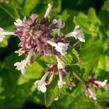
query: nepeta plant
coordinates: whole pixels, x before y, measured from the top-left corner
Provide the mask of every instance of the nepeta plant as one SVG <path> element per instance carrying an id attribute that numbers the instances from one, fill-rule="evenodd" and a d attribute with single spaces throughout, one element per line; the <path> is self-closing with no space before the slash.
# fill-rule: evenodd
<path id="1" fill-rule="evenodd" d="M 15 29 L 13 32 L 9 32 L 5 30 L 2 28 L 0 28 L 0 41 L 2 41 L 5 37 L 7 35 L 12 35 L 17 37 L 20 39 L 19 48 L 21 48 L 17 51 L 14 51 L 20 56 L 24 54 L 27 54 L 27 57 L 23 60 L 20 62 L 16 62 L 14 65 L 18 71 L 19 70 L 24 76 L 26 73 L 26 69 L 27 65 L 31 65 L 33 63 L 33 59 L 32 59 L 35 54 L 39 52 L 40 56 L 50 56 L 54 57 L 57 62 L 57 64 L 47 64 L 47 68 L 44 74 L 40 80 L 36 80 L 35 83 L 34 83 L 38 90 L 44 93 L 47 91 L 47 85 L 51 84 L 55 75 L 58 75 L 59 77 L 58 82 L 57 80 L 57 85 L 59 89 L 64 87 L 63 86 L 66 84 L 65 77 L 68 73 L 66 69 L 66 65 L 67 66 L 63 60 L 62 61 L 61 57 L 66 57 L 69 48 L 76 49 L 76 47 L 77 45 L 85 42 L 85 39 L 84 34 L 82 30 L 79 25 L 76 26 L 73 31 L 68 33 L 64 35 L 62 35 L 61 30 L 65 26 L 60 19 L 58 20 L 55 19 L 51 22 L 48 21 L 48 16 L 52 8 L 51 4 L 48 4 L 48 7 L 44 15 L 41 20 L 38 19 L 38 15 L 37 14 L 33 14 L 27 18 L 25 16 L 23 20 L 19 19 L 17 19 L 14 23 Z M 82 80 L 84 87 L 84 91 L 85 95 L 95 100 L 96 100 L 96 95 L 94 91 L 92 90 L 95 88 L 103 88 L 106 86 L 107 80 L 101 81 L 97 81 L 94 77 L 94 75 L 90 75 L 88 80 L 86 80 L 82 79 Z M 77 42 L 72 45 L 70 42 L 74 37 Z M 58 31 L 54 34 L 51 33 L 55 30 Z M 78 80 L 78 77 L 76 73 L 74 75 Z"/>

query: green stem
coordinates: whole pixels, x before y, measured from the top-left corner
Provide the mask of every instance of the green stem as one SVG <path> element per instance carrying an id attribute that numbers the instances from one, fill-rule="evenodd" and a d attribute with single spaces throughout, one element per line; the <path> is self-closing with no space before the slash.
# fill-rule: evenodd
<path id="1" fill-rule="evenodd" d="M 79 75 L 77 73 L 73 72 L 73 75 L 80 81 L 84 83 L 84 79 Z"/>

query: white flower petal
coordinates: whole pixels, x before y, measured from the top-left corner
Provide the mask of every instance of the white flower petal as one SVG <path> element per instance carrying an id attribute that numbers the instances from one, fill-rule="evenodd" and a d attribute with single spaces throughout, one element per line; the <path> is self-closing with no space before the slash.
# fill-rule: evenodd
<path id="1" fill-rule="evenodd" d="M 5 37 L 6 36 L 1 36 L 0 34 L 0 42 L 2 42 Z"/>
<path id="2" fill-rule="evenodd" d="M 74 31 L 67 34 L 66 37 L 75 37 L 73 38 L 77 39 L 82 42 L 85 42 L 85 39 L 84 34 L 79 25 L 77 25 L 74 29 Z"/>
<path id="3" fill-rule="evenodd" d="M 40 85 L 42 86 L 38 86 L 38 90 L 42 92 L 43 93 L 45 93 L 47 89 L 45 84 Z"/>
<path id="4" fill-rule="evenodd" d="M 4 40 L 2 39 L 4 39 L 6 35 L 15 35 L 14 32 L 10 32 L 6 31 L 2 28 L 0 28 L 0 42 Z"/>
<path id="5" fill-rule="evenodd" d="M 54 74 L 53 72 L 50 76 L 48 82 L 47 80 L 47 85 L 51 84 L 52 81 L 54 76 Z"/>
<path id="6" fill-rule="evenodd" d="M 21 19 L 17 19 L 14 23 L 14 25 L 18 27 L 21 26 L 22 26 L 23 23 Z"/>
<path id="7" fill-rule="evenodd" d="M 106 85 L 107 84 L 107 80 L 102 81 L 104 82 L 100 81 L 95 81 L 93 82 L 99 86 L 97 87 L 101 87 L 104 88 Z"/>
<path id="8" fill-rule="evenodd" d="M 48 7 L 45 13 L 44 18 L 47 18 L 52 8 L 52 5 L 50 4 L 48 4 Z"/>
<path id="9" fill-rule="evenodd" d="M 45 81 L 41 80 L 39 80 L 35 82 L 35 86 L 36 85 L 38 90 L 43 93 L 47 92 L 45 91 L 47 90 Z"/>
<path id="10" fill-rule="evenodd" d="M 96 95 L 90 88 L 86 88 L 85 91 L 85 95 L 88 96 L 88 97 L 94 99 L 92 100 L 96 100 Z"/>
<path id="11" fill-rule="evenodd" d="M 59 69 L 64 69 L 65 68 L 65 64 L 57 55 L 56 57 L 58 65 L 57 63 L 58 70 Z"/>
<path id="12" fill-rule="evenodd" d="M 56 23 L 58 28 L 57 31 L 58 36 L 60 36 L 61 32 L 61 30 L 65 25 L 64 23 L 63 25 L 61 19 L 58 20 L 54 19 L 53 22 L 55 25 Z"/>
<path id="13" fill-rule="evenodd" d="M 92 90 L 88 88 L 87 91 L 88 89 L 89 97 L 91 98 L 95 100 L 96 100 L 96 95 L 93 91 L 92 93 Z"/>
<path id="14" fill-rule="evenodd" d="M 24 76 L 26 69 L 27 62 L 28 61 L 24 60 L 20 62 L 17 62 L 13 65 L 17 67 L 15 68 L 20 71 L 21 71 L 21 72 Z"/>
<path id="15" fill-rule="evenodd" d="M 51 41 L 47 41 L 47 43 L 56 48 L 54 49 L 59 52 L 61 55 L 65 55 L 67 52 L 68 46 L 68 42 L 67 44 L 60 42 L 56 43 Z"/>
<path id="16" fill-rule="evenodd" d="M 37 89 L 43 93 L 45 93 L 47 89 L 46 86 L 47 85 L 45 81 L 49 73 L 50 72 L 46 72 L 41 79 L 36 81 L 35 84 L 37 87 Z"/>
<path id="17" fill-rule="evenodd" d="M 20 71 L 21 71 L 21 72 L 24 76 L 25 73 L 27 64 L 30 64 L 31 63 L 31 59 L 34 53 L 32 49 L 28 54 L 27 58 L 24 60 L 20 62 L 17 62 L 13 65 L 17 67 L 15 68 Z"/>
<path id="18" fill-rule="evenodd" d="M 59 70 L 59 76 L 58 87 L 61 88 L 67 83 L 64 81 L 63 72 Z"/>
<path id="19" fill-rule="evenodd" d="M 67 54 L 68 44 L 65 44 L 61 42 L 57 43 L 57 45 L 55 47 L 56 51 L 57 51 L 62 55 L 63 55 Z"/>
<path id="20" fill-rule="evenodd" d="M 61 88 L 67 83 L 64 81 L 58 81 L 58 87 Z"/>
<path id="21" fill-rule="evenodd" d="M 53 42 L 48 40 L 47 43 L 54 47 L 56 46 L 56 43 Z"/>

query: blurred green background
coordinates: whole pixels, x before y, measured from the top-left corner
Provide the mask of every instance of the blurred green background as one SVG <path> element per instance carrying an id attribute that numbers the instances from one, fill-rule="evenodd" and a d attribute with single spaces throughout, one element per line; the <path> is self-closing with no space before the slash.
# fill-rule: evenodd
<path id="1" fill-rule="evenodd" d="M 49 16 L 49 20 L 58 19 L 62 19 L 63 22 L 65 22 L 65 27 L 62 31 L 63 34 L 67 33 L 73 30 L 75 25 L 80 25 L 84 32 L 86 41 L 78 50 L 78 53 L 83 63 L 77 68 L 71 68 L 74 70 L 78 70 L 80 75 L 85 78 L 87 78 L 90 72 L 95 72 L 95 75 L 98 80 L 102 80 L 107 79 L 109 82 L 109 0 L 0 0 L 0 27 L 1 27 L 9 31 L 13 31 L 14 27 L 13 22 L 18 18 L 23 18 L 24 16 L 28 16 L 33 13 L 37 13 L 40 19 L 44 14 L 48 3 L 50 3 L 53 5 L 53 9 Z M 37 91 L 34 85 L 34 81 L 40 78 L 44 69 L 44 66 L 40 64 L 41 59 L 38 58 L 36 53 L 37 61 L 31 67 L 27 68 L 27 73 L 25 77 L 20 74 L 16 69 L 15 71 L 14 63 L 25 58 L 23 57 L 18 57 L 13 51 L 18 50 L 18 46 L 19 40 L 17 37 L 7 36 L 0 44 L 0 109 L 37 109 L 35 108 L 46 109 L 47 106 L 51 109 L 109 109 L 109 84 L 107 84 L 106 90 L 96 90 L 97 96 L 97 101 L 94 101 L 85 96 L 84 95 L 81 90 L 83 86 L 79 82 L 77 87 L 70 91 L 66 89 L 62 89 L 60 93 L 55 89 L 49 86 L 49 90 L 46 94 L 42 94 Z M 59 100 L 53 100 L 59 95 Z M 48 59 L 42 60 L 45 62 L 51 60 L 47 58 Z"/>

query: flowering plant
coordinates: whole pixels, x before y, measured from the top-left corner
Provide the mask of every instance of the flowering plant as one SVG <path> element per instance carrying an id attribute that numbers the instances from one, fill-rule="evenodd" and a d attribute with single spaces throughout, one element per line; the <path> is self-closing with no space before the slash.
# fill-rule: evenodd
<path id="1" fill-rule="evenodd" d="M 13 66 L 12 73 L 15 72 L 18 77 L 16 79 L 18 87 L 23 88 L 24 84 L 25 88 L 20 91 L 26 91 L 24 90 L 29 89 L 24 95 L 29 94 L 29 91 L 32 98 L 35 102 L 39 102 L 41 105 L 41 100 L 45 100 L 45 104 L 48 108 L 53 102 L 54 104 L 51 106 L 55 107 L 55 103 L 59 102 L 62 103 L 61 99 L 64 99 L 64 97 L 68 97 L 68 101 L 65 108 L 71 107 L 74 102 L 76 108 L 75 100 L 79 95 L 80 99 L 85 98 L 86 102 L 94 103 L 98 100 L 99 96 L 98 91 L 107 90 L 107 86 L 108 78 L 102 79 L 98 78 L 99 74 L 99 69 L 102 59 L 101 55 L 99 59 L 94 57 L 101 52 L 99 51 L 95 51 L 100 47 L 96 45 L 101 45 L 102 41 L 98 41 L 95 43 L 98 32 L 101 36 L 98 29 L 101 24 L 100 20 L 98 19 L 94 10 L 90 8 L 89 15 L 92 13 L 96 20 L 94 24 L 91 19 L 90 21 L 84 13 L 82 16 L 86 21 L 87 25 L 90 25 L 90 30 L 88 27 L 85 31 L 83 23 L 79 20 L 82 19 L 80 14 L 74 18 L 75 27 L 69 27 L 70 23 L 68 26 L 60 16 L 56 19 L 49 16 L 52 16 L 53 6 L 48 2 L 48 6 L 45 10 L 45 14 L 41 16 L 33 12 L 30 16 L 20 19 L 18 13 L 16 13 L 16 19 L 14 23 L 14 28 L 11 32 L 7 30 L 0 26 L 0 43 L 2 44 L 10 36 L 18 40 L 18 50 L 15 49 L 14 55 L 18 53 L 17 59 L 12 59 L 13 55 L 10 59 L 14 60 L 11 66 Z M 9 68 L 2 65 L 1 67 L 1 71 L 5 69 L 9 71 Z M 90 36 L 95 36 L 95 38 L 87 39 L 88 34 Z M 8 58 L 3 62 L 11 64 L 11 61 L 8 62 Z M 107 45 L 103 44 L 104 48 L 106 49 Z M 70 21 L 67 17 L 65 21 Z M 95 69 L 94 67 L 96 62 L 97 64 Z M 66 31 L 68 27 L 71 28 Z M 69 107 L 68 104 L 72 104 Z M 8 5 L 9 0 L 6 4 Z M 26 97 L 25 98 L 23 102 L 25 101 Z M 6 66 L 8 65 L 3 64 Z M 27 89 L 26 86 L 27 85 Z"/>

